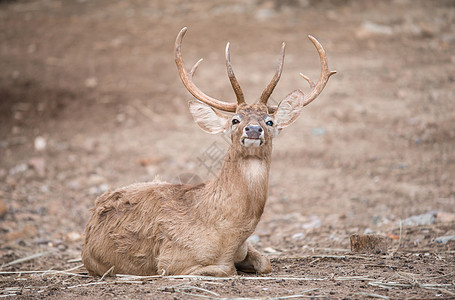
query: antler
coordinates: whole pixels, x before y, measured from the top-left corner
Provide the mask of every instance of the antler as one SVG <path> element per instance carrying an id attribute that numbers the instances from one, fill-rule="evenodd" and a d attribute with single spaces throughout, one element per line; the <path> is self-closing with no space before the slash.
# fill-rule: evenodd
<path id="1" fill-rule="evenodd" d="M 229 55 L 228 48 L 226 51 L 226 58 L 227 62 L 228 74 L 235 92 L 237 96 L 238 103 L 229 103 L 222 101 L 216 99 L 209 96 L 204 93 L 194 84 L 193 80 L 193 76 L 197 68 L 202 61 L 202 58 L 195 64 L 189 72 L 187 70 L 183 61 L 181 53 L 181 44 L 183 37 L 187 31 L 186 27 L 182 28 L 177 37 L 175 42 L 174 53 L 175 62 L 177 66 L 180 77 L 183 83 L 187 89 L 194 97 L 203 102 L 213 107 L 223 111 L 230 112 L 235 112 L 239 104 L 244 103 L 243 94 L 237 81 L 230 65 Z"/>
<path id="2" fill-rule="evenodd" d="M 307 105 L 317 98 L 324 88 L 328 81 L 330 76 L 334 75 L 337 71 L 330 71 L 327 58 L 325 51 L 320 43 L 313 36 L 309 35 L 308 37 L 317 49 L 320 58 L 321 64 L 321 73 L 319 79 L 316 84 L 308 77 L 301 73 L 300 74 L 309 84 L 311 89 L 310 93 L 304 97 L 304 102 L 303 106 Z M 269 106 L 269 112 L 273 113 L 278 108 Z"/>
<path id="3" fill-rule="evenodd" d="M 237 80 L 233 71 L 230 59 L 229 47 L 230 43 L 228 42 L 226 46 L 225 57 L 226 55 L 226 64 L 228 76 L 230 80 L 232 86 L 237 98 L 237 101 L 238 105 L 245 103 L 245 101 L 243 93 Z"/>
<path id="4" fill-rule="evenodd" d="M 284 61 L 285 49 L 286 44 L 283 41 L 280 56 L 280 61 L 274 76 L 271 81 L 265 89 L 261 95 L 259 102 L 264 104 L 266 105 L 269 98 L 277 84 L 281 76 Z"/>
<path id="5" fill-rule="evenodd" d="M 318 52 L 320 58 L 321 64 L 321 73 L 318 81 L 316 84 L 308 77 L 301 73 L 299 74 L 309 83 L 311 90 L 309 94 L 304 97 L 304 103 L 303 107 L 307 105 L 317 98 L 324 88 L 327 83 L 330 76 L 334 75 L 337 71 L 330 71 L 328 66 L 328 62 L 325 51 L 320 43 L 313 36 L 309 35 L 308 37 L 312 42 L 316 48 Z"/>

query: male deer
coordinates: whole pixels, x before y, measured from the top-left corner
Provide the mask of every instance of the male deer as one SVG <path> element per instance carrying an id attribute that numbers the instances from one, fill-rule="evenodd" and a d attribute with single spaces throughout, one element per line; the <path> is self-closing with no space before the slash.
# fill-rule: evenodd
<path id="1" fill-rule="evenodd" d="M 252 234 L 261 217 L 266 202 L 272 149 L 272 138 L 296 120 L 302 108 L 311 102 L 321 93 L 333 71 L 329 70 L 325 51 L 314 37 L 308 36 L 318 51 L 321 62 L 321 76 L 316 84 L 302 74 L 311 87 L 311 92 L 306 96 L 299 90 L 292 92 L 275 107 L 266 104 L 280 78 L 283 67 L 285 44 L 282 44 L 280 61 L 273 78 L 263 92 L 258 102 L 250 105 L 245 102 L 243 93 L 232 69 L 229 52 L 229 42 L 226 48 L 226 65 L 229 78 L 237 99 L 237 103 L 224 102 L 206 95 L 193 83 L 193 76 L 201 60 L 188 72 L 184 64 L 181 53 L 181 43 L 187 29 L 183 28 L 176 38 L 174 51 L 175 59 L 181 80 L 190 93 L 197 99 L 189 102 L 189 109 L 196 123 L 205 131 L 213 134 L 229 131 L 232 141 L 219 174 L 216 178 L 198 185 L 172 184 L 160 182 L 137 183 L 105 193 L 97 198 L 91 218 L 86 227 L 82 258 L 84 264 L 91 275 L 102 275 L 107 272 L 142 275 L 165 274 L 221 276 L 235 275 L 237 270 L 262 274 L 271 272 L 271 262 L 247 242 L 247 238 Z M 232 117 L 213 109 L 233 113 Z"/>

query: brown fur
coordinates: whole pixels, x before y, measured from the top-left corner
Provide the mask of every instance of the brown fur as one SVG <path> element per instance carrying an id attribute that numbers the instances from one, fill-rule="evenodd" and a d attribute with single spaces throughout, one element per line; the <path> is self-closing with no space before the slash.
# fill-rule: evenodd
<path id="1" fill-rule="evenodd" d="M 236 269 L 248 272 L 267 273 L 271 271 L 270 261 L 245 241 L 253 233 L 262 215 L 266 201 L 272 149 L 272 138 L 296 120 L 302 108 L 313 100 L 321 93 L 333 71 L 329 70 L 326 56 L 322 46 L 314 37 L 308 36 L 318 51 L 321 61 L 321 75 L 316 85 L 308 77 L 301 75 L 310 83 L 311 91 L 306 98 L 300 90 L 293 91 L 276 107 L 267 107 L 267 102 L 281 75 L 284 57 L 284 42 L 281 51 L 281 62 L 272 80 L 264 91 L 259 102 L 252 105 L 247 105 L 231 66 L 228 43 L 226 50 L 226 63 L 229 77 L 237 98 L 237 104 L 221 102 L 206 95 L 196 87 L 191 79 L 200 61 L 188 72 L 183 62 L 180 50 L 182 39 L 187 29 L 183 28 L 178 35 L 175 43 L 174 54 L 180 77 L 186 88 L 201 102 L 190 101 L 189 108 L 196 122 L 202 130 L 211 133 L 230 132 L 232 141 L 219 174 L 216 178 L 200 185 L 174 185 L 160 182 L 138 183 L 109 192 L 98 197 L 85 231 L 85 241 L 82 252 L 82 261 L 91 275 L 102 275 L 107 272 L 143 275 L 166 274 L 183 274 L 225 276 L 236 274 Z M 232 118 L 216 111 L 212 108 L 235 113 Z"/>
<path id="2" fill-rule="evenodd" d="M 155 183 L 138 183 L 103 194 L 96 201 L 92 216 L 86 227 L 84 245 L 82 255 L 83 262 L 91 275 L 102 275 L 113 266 L 113 273 L 121 273 L 142 275 L 165 274 L 186 274 L 224 276 L 236 274 L 236 268 L 246 272 L 268 273 L 271 269 L 270 261 L 245 241 L 253 233 L 262 214 L 266 201 L 272 142 L 274 127 L 266 130 L 262 147 L 252 148 L 243 147 L 239 141 L 244 127 L 249 124 L 258 124 L 266 128 L 264 118 L 267 114 L 266 106 L 260 104 L 239 106 L 237 114 L 243 119 L 237 128 L 231 132 L 232 144 L 228 151 L 219 176 L 210 181 L 196 186 Z"/>

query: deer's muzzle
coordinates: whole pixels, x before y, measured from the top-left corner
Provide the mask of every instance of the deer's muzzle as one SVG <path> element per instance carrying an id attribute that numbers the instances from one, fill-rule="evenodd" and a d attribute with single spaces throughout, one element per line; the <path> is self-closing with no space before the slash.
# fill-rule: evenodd
<path id="1" fill-rule="evenodd" d="M 248 125 L 244 128 L 242 136 L 242 144 L 246 147 L 258 147 L 263 144 L 264 136 L 264 131 L 262 127 L 258 125 Z"/>

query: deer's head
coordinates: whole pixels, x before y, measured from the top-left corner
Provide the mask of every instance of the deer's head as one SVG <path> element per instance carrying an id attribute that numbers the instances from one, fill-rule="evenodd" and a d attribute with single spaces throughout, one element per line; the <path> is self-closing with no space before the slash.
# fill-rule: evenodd
<path id="1" fill-rule="evenodd" d="M 259 101 L 253 104 L 247 104 L 242 91 L 232 69 L 229 51 L 229 42 L 226 47 L 226 65 L 229 78 L 237 99 L 237 103 L 224 102 L 211 97 L 202 92 L 193 82 L 193 76 L 202 59 L 197 62 L 188 73 L 184 64 L 181 53 L 181 42 L 187 30 L 186 26 L 179 33 L 175 42 L 174 54 L 180 77 L 188 90 L 198 101 L 193 100 L 189 102 L 189 107 L 195 121 L 202 130 L 214 134 L 226 131 L 230 132 L 233 146 L 246 153 L 255 154 L 262 153 L 262 149 L 271 147 L 272 138 L 278 134 L 281 130 L 294 122 L 299 115 L 303 107 L 312 102 L 323 90 L 330 76 L 337 72 L 329 70 L 325 52 L 321 44 L 314 37 L 308 36 L 318 51 L 321 62 L 321 76 L 315 85 L 306 75 L 300 74 L 310 84 L 311 92 L 306 96 L 299 90 L 293 91 L 280 102 L 277 107 L 266 104 L 280 78 L 283 66 L 285 50 L 285 43 L 282 44 L 279 64 L 273 78 L 261 95 Z M 213 108 L 225 112 L 234 113 L 234 116 L 219 112 Z"/>

